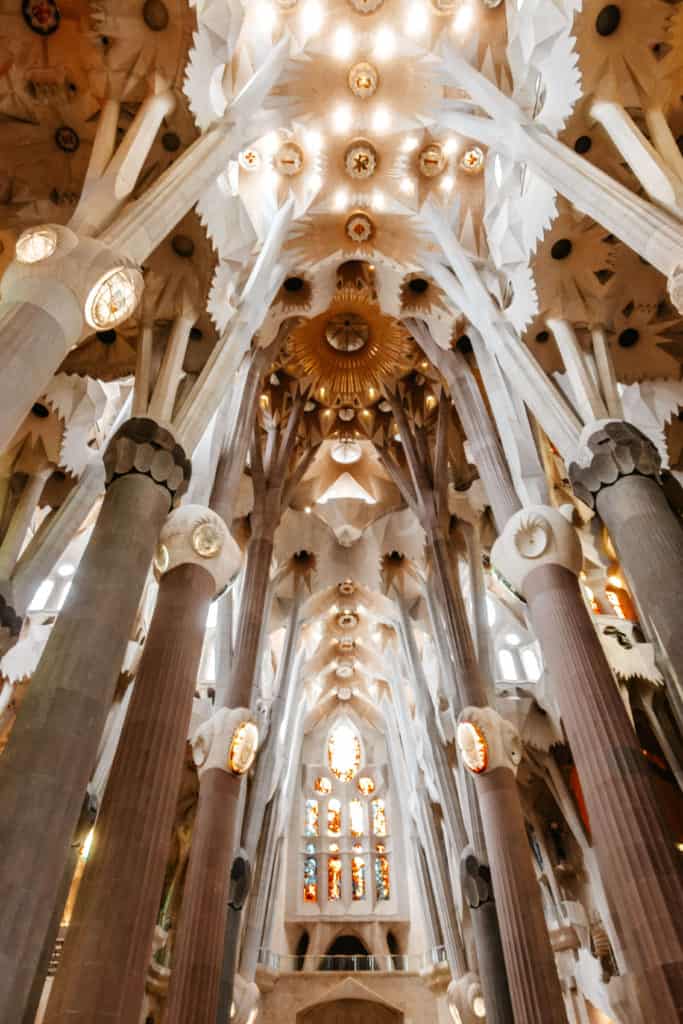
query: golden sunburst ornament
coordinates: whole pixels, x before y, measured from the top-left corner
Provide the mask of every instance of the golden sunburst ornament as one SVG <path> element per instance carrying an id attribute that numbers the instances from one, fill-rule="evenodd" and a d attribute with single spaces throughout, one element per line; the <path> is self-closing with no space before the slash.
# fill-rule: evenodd
<path id="1" fill-rule="evenodd" d="M 399 321 L 382 313 L 378 304 L 366 295 L 346 286 L 339 289 L 325 313 L 303 323 L 292 332 L 288 346 L 290 371 L 311 381 L 316 398 L 325 405 L 334 407 L 350 405 L 357 407 L 362 404 L 369 388 L 379 389 L 382 383 L 404 375 L 412 368 L 417 350 L 408 332 Z"/>

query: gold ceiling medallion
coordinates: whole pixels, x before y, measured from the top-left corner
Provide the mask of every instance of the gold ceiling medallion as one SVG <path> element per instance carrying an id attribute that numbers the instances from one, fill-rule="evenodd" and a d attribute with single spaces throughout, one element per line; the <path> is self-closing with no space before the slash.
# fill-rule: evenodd
<path id="1" fill-rule="evenodd" d="M 374 223 L 368 215 L 362 212 L 355 212 L 346 220 L 345 229 L 348 238 L 353 242 L 361 244 L 370 240 L 374 234 Z"/>
<path id="2" fill-rule="evenodd" d="M 348 0 L 351 6 L 360 14 L 369 14 L 373 13 L 381 7 L 384 1 L 385 0 Z"/>
<path id="3" fill-rule="evenodd" d="M 460 3 L 460 0 L 431 0 L 434 9 L 436 13 L 446 15 L 452 15 L 456 10 Z"/>
<path id="4" fill-rule="evenodd" d="M 288 177 L 293 177 L 298 175 L 302 171 L 304 164 L 304 153 L 302 147 L 296 142 L 289 140 L 282 145 L 274 157 L 274 167 L 281 174 Z"/>
<path id="5" fill-rule="evenodd" d="M 446 166 L 447 159 L 441 146 L 437 143 L 430 143 L 419 152 L 418 161 L 418 165 L 420 173 L 423 177 L 429 178 L 433 178 L 442 173 Z"/>
<path id="6" fill-rule="evenodd" d="M 379 84 L 379 75 L 377 69 L 368 62 L 364 61 L 356 64 L 349 70 L 348 81 L 349 87 L 355 96 L 362 99 L 370 99 L 375 93 Z"/>
<path id="7" fill-rule="evenodd" d="M 378 303 L 367 290 L 360 291 L 349 285 L 338 288 L 326 312 L 303 322 L 293 330 L 289 340 L 285 369 L 294 376 L 309 378 L 314 393 L 322 405 L 340 410 L 364 407 L 371 387 L 378 391 L 384 382 L 408 374 L 414 365 L 416 349 L 407 329 L 397 320 L 382 313 Z"/>
<path id="8" fill-rule="evenodd" d="M 460 167 L 466 172 L 470 174 L 477 174 L 483 169 L 485 157 L 483 152 L 480 148 L 475 146 L 468 149 L 461 158 Z"/>
<path id="9" fill-rule="evenodd" d="M 376 150 L 367 140 L 356 140 L 346 150 L 344 161 L 345 171 L 353 180 L 365 180 L 373 176 L 377 168 L 378 160 Z"/>

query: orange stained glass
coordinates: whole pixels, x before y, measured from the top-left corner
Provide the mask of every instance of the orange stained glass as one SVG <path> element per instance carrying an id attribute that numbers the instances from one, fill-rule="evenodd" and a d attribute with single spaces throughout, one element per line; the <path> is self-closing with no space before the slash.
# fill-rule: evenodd
<path id="1" fill-rule="evenodd" d="M 365 858 L 361 856 L 362 848 L 359 843 L 353 846 L 354 852 L 351 862 L 352 884 L 352 900 L 359 901 L 364 899 L 366 895 L 366 865 Z"/>
<path id="2" fill-rule="evenodd" d="M 314 788 L 316 792 L 322 795 L 328 795 L 332 789 L 332 783 L 327 777 L 317 777 L 314 783 Z"/>
<path id="3" fill-rule="evenodd" d="M 328 741 L 328 765 L 333 775 L 342 782 L 350 782 L 356 775 L 360 767 L 362 754 L 360 740 L 357 734 L 350 724 L 342 721 L 336 724 L 330 734 Z"/>
<path id="4" fill-rule="evenodd" d="M 357 786 L 360 793 L 365 796 L 368 796 L 374 793 L 376 787 L 374 781 L 371 777 L 362 776 L 358 779 Z"/>
<path id="5" fill-rule="evenodd" d="M 304 902 L 317 902 L 318 894 L 317 861 L 315 855 L 315 847 L 310 843 L 306 848 L 307 856 L 304 861 Z"/>
<path id="6" fill-rule="evenodd" d="M 342 860 L 336 853 L 328 858 L 328 901 L 338 901 L 341 899 L 342 885 Z"/>
<path id="7" fill-rule="evenodd" d="M 373 831 L 374 835 L 384 837 L 387 835 L 387 823 L 386 818 L 385 803 L 383 799 L 378 798 L 372 801 Z"/>
<path id="8" fill-rule="evenodd" d="M 390 900 L 390 879 L 389 862 L 385 852 L 385 848 L 383 844 L 377 844 L 375 862 L 375 874 L 376 894 L 377 900 Z"/>
<path id="9" fill-rule="evenodd" d="M 354 799 L 349 803 L 350 830 L 352 837 L 356 838 L 362 836 L 364 831 L 364 816 L 363 805 L 360 800 Z"/>
<path id="10" fill-rule="evenodd" d="M 327 815 L 327 828 L 328 834 L 337 835 L 341 834 L 342 825 L 341 804 L 339 800 L 335 798 L 331 798 L 328 802 Z"/>
<path id="11" fill-rule="evenodd" d="M 309 836 L 319 836 L 319 810 L 318 801 L 313 799 L 307 799 L 305 805 L 304 835 Z"/>

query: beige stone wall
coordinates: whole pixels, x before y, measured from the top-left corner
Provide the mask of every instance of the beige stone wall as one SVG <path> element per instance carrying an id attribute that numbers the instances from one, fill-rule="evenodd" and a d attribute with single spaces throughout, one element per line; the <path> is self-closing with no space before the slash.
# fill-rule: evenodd
<path id="1" fill-rule="evenodd" d="M 343 999 L 364 999 L 389 1006 L 403 1014 L 404 1024 L 442 1024 L 447 1020 L 444 997 L 436 995 L 418 974 L 389 972 L 370 972 L 352 975 L 322 972 L 302 972 L 280 975 L 271 991 L 263 993 L 259 1024 L 296 1024 L 299 1012 L 322 1002 Z"/>

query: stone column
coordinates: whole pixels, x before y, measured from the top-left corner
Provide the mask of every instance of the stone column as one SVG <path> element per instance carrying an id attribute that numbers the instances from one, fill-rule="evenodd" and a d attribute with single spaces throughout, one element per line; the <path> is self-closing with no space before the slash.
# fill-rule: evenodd
<path id="1" fill-rule="evenodd" d="M 683 591 L 683 527 L 668 503 L 659 481 L 660 459 L 654 444 L 634 426 L 622 421 L 604 421 L 589 425 L 582 434 L 582 444 L 576 461 L 569 465 L 569 473 L 576 495 L 597 512 L 606 526 L 639 609 L 644 628 L 662 652 L 665 668 L 672 682 L 671 694 L 679 722 L 683 722 Z"/>
<path id="2" fill-rule="evenodd" d="M 64 607 L 52 631 L 0 763 L 0 902 L 4 910 L 0 922 L 0 1022 L 14 1024 L 21 1018 L 51 916 L 84 795 L 159 532 L 174 497 L 186 487 L 190 464 L 170 433 L 148 419 L 129 420 L 114 437 L 105 457 L 108 487 L 102 508 Z"/>
<path id="3" fill-rule="evenodd" d="M 198 730 L 193 745 L 200 778 L 200 791 L 182 907 L 178 926 L 167 1007 L 166 1024 L 215 1024 L 218 1003 L 230 870 L 238 834 L 241 777 L 249 770 L 256 754 L 257 730 L 248 708 L 222 709 Z"/>
<path id="4" fill-rule="evenodd" d="M 532 863 L 515 776 L 522 757 L 521 743 L 514 727 L 491 708 L 468 707 L 462 711 L 457 732 L 458 745 L 465 765 L 475 779 L 491 871 L 495 886 L 496 905 L 515 1020 L 527 1024 L 567 1024 L 564 1002 L 539 894 L 539 889 Z"/>
<path id="5" fill-rule="evenodd" d="M 6 448 L 18 425 L 30 411 L 32 405 L 45 390 L 57 368 L 73 345 L 101 326 L 114 327 L 133 312 L 142 291 L 142 276 L 133 263 L 101 241 L 91 238 L 81 238 L 70 228 L 60 225 L 44 225 L 26 230 L 17 241 L 16 256 L 3 275 L 0 308 L 0 452 Z M 103 325 L 92 319 L 91 300 L 104 278 L 116 271 L 121 271 L 130 287 L 130 302 L 120 314 Z"/>
<path id="6" fill-rule="evenodd" d="M 124 1024 L 138 1019 L 143 1004 L 145 980 L 163 883 L 164 868 L 173 821 L 209 604 L 214 596 L 225 588 L 240 567 L 241 553 L 218 515 L 200 506 L 186 505 L 172 512 L 162 531 L 155 565 L 162 575 L 156 605 L 127 715 L 107 785 L 92 848 L 69 929 L 60 968 L 55 979 L 45 1019 L 46 1023 Z"/>
<path id="7" fill-rule="evenodd" d="M 558 510 L 537 505 L 515 515 L 491 553 L 498 569 L 528 601 L 530 618 L 543 650 L 581 782 L 590 822 L 596 857 L 632 989 L 632 1024 L 681 1019 L 683 1012 L 683 888 L 670 839 L 659 816 L 639 744 L 576 580 L 582 562 L 580 542 L 576 533 Z"/>

